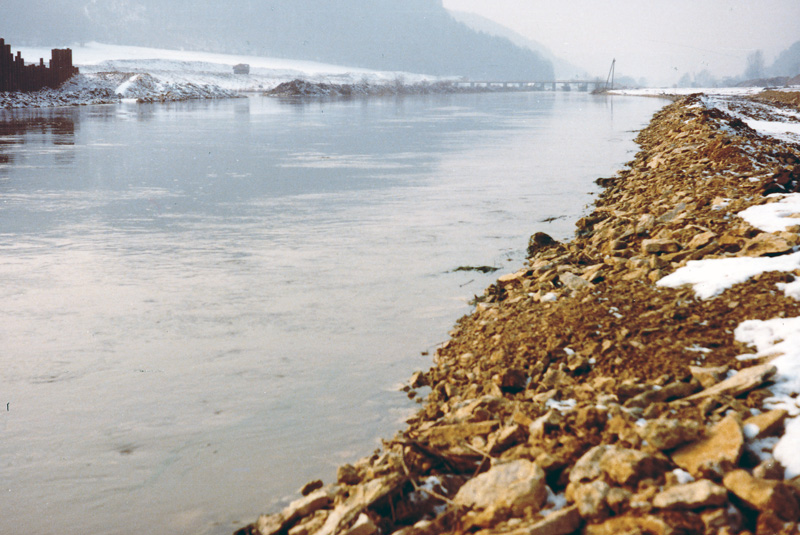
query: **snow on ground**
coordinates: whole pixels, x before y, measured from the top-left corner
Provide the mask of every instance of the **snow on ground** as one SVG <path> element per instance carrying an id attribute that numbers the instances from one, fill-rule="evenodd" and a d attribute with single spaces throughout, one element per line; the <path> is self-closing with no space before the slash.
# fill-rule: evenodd
<path id="1" fill-rule="evenodd" d="M 756 94 L 762 91 L 764 87 L 732 87 L 730 88 L 654 88 L 624 89 L 608 91 L 611 94 L 619 95 L 638 96 L 663 97 L 686 96 L 693 94 L 702 93 L 708 95 L 733 96 L 744 96 Z"/>
<path id="2" fill-rule="evenodd" d="M 726 289 L 743 282 L 762 273 L 772 271 L 792 271 L 800 268 L 800 253 L 774 257 L 737 257 L 690 261 L 685 266 L 656 282 L 658 286 L 674 288 L 685 285 L 692 285 L 698 298 L 707 299 L 720 294 Z"/>
<path id="3" fill-rule="evenodd" d="M 768 196 L 768 198 L 781 198 L 778 202 L 753 206 L 742 211 L 738 215 L 753 226 L 765 232 L 779 232 L 786 231 L 791 227 L 800 225 L 800 195 L 792 194 L 786 195 L 777 194 Z"/>
<path id="4" fill-rule="evenodd" d="M 39 58 L 49 59 L 52 48 L 72 48 L 73 62 L 83 74 L 90 75 L 107 72 L 144 73 L 150 74 L 160 82 L 168 84 L 194 84 L 198 86 L 211 85 L 230 91 L 260 91 L 274 88 L 281 83 L 297 78 L 324 83 L 349 83 L 366 82 L 378 84 L 402 80 L 407 83 L 437 80 L 435 77 L 404 72 L 380 71 L 306 61 L 255 56 L 237 55 L 113 45 L 92 42 L 84 45 L 70 45 L 42 48 L 18 47 L 27 63 L 38 62 Z M 250 65 L 250 75 L 233 75 L 232 66 L 242 63 Z"/>
<path id="5" fill-rule="evenodd" d="M 731 98 L 725 95 L 706 95 L 703 99 L 704 104 L 710 108 L 717 108 L 732 116 L 741 120 L 762 135 L 773 137 L 785 142 L 794 143 L 800 143 L 800 112 L 784 109 L 753 101 Z M 795 90 L 800 91 L 800 86 Z"/>

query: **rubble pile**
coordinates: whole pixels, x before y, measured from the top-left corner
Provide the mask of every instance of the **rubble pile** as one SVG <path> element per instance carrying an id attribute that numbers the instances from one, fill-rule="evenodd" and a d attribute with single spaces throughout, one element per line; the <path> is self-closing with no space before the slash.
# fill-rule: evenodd
<path id="1" fill-rule="evenodd" d="M 84 75 L 75 75 L 57 89 L 47 88 L 33 92 L 0 92 L 0 109 L 29 108 L 88 105 L 117 103 L 120 97 L 114 92 L 114 88 L 106 84 L 95 84 L 91 78 Z"/>
<path id="2" fill-rule="evenodd" d="M 307 484 L 300 498 L 280 512 L 263 516 L 237 534 L 345 535 L 462 533 L 530 535 L 713 534 L 797 534 L 800 518 L 800 473 L 781 464 L 772 450 L 797 412 L 798 391 L 790 393 L 788 408 L 771 408 L 779 354 L 762 355 L 733 335 L 742 321 L 800 317 L 800 301 L 778 289 L 794 281 L 800 270 L 767 271 L 709 295 L 695 287 L 666 285 L 667 277 L 700 260 L 790 258 L 800 245 L 800 224 L 783 231 L 760 231 L 737 214 L 748 208 L 780 200 L 769 196 L 780 177 L 800 172 L 800 148 L 760 136 L 740 120 L 705 105 L 702 97 L 692 96 L 665 107 L 639 135 L 640 152 L 624 171 L 599 181 L 605 188 L 592 213 L 578 221 L 575 239 L 561 244 L 542 234 L 532 236 L 527 266 L 515 273 L 501 276 L 478 300 L 474 313 L 459 320 L 448 342 L 437 350 L 433 367 L 410 378 L 409 396 L 429 390 L 420 410 L 397 435 L 371 456 L 338 468 L 337 481 L 325 486 L 319 481 Z"/>
<path id="3" fill-rule="evenodd" d="M 148 74 L 138 73 L 106 72 L 108 73 L 82 74 L 74 76 L 57 89 L 45 89 L 34 92 L 0 92 L 0 109 L 56 107 L 60 106 L 77 106 L 119 103 L 121 98 L 129 98 L 141 103 L 182 101 L 196 99 L 238 98 L 242 96 L 238 93 L 215 86 L 190 83 L 174 83 L 164 82 Z"/>
<path id="4" fill-rule="evenodd" d="M 447 81 L 431 82 L 424 82 L 409 84 L 404 83 L 399 79 L 392 83 L 380 84 L 365 82 L 349 84 L 335 84 L 309 81 L 301 79 L 296 79 L 291 81 L 282 83 L 263 94 L 268 96 L 281 97 L 335 97 L 380 96 L 424 94 L 434 94 L 464 92 L 466 91 Z"/>

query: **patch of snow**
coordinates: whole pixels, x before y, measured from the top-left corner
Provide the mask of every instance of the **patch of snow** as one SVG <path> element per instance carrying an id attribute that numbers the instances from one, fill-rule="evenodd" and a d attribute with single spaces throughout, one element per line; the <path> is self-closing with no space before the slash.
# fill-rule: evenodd
<path id="1" fill-rule="evenodd" d="M 140 76 L 138 74 L 131 77 L 121 84 L 115 89 L 115 93 L 119 95 L 125 95 L 128 90 L 132 84 L 139 80 Z"/>
<path id="2" fill-rule="evenodd" d="M 567 504 L 567 500 L 564 493 L 555 494 L 549 486 L 546 486 L 547 494 L 547 498 L 545 504 L 543 508 L 549 511 L 556 511 L 564 508 Z"/>
<path id="3" fill-rule="evenodd" d="M 785 476 L 788 476 L 789 472 L 787 465 L 775 456 L 776 445 L 780 442 L 778 437 L 765 437 L 765 438 L 753 440 L 747 445 L 748 449 L 756 455 L 762 462 L 774 457 L 782 463 L 786 468 Z"/>
<path id="4" fill-rule="evenodd" d="M 575 407 L 577 403 L 575 399 L 570 399 L 561 401 L 557 401 L 551 398 L 544 405 L 549 409 L 554 409 L 560 412 L 567 412 L 571 410 Z"/>
<path id="5" fill-rule="evenodd" d="M 783 291 L 787 297 L 793 298 L 800 301 L 800 278 L 795 278 L 795 280 L 789 283 L 778 283 L 777 285 L 778 289 Z"/>
<path id="6" fill-rule="evenodd" d="M 708 95 L 733 96 L 744 96 L 760 93 L 764 88 L 749 87 L 745 88 L 735 87 L 729 88 L 647 88 L 624 90 L 617 90 L 609 91 L 610 94 L 637 96 L 662 96 L 666 97 L 677 96 L 687 96 L 693 94 L 702 93 Z"/>
<path id="7" fill-rule="evenodd" d="M 540 301 L 543 302 L 553 302 L 557 301 L 559 295 L 553 292 L 550 292 L 541 297 Z"/>
<path id="8" fill-rule="evenodd" d="M 789 227 L 800 225 L 800 194 L 796 193 L 778 196 L 784 197 L 779 201 L 750 207 L 737 214 L 742 218 L 753 226 L 763 231 L 770 232 L 775 232 L 786 231 Z"/>
<path id="9" fill-rule="evenodd" d="M 800 475 L 800 456 L 797 454 L 800 449 L 800 417 L 795 417 L 785 423 L 785 429 L 784 434 L 775 446 L 773 452 L 773 456 L 785 466 L 785 479 L 791 479 Z"/>
<path id="10" fill-rule="evenodd" d="M 776 271 L 792 271 L 800 268 L 800 252 L 788 255 L 773 257 L 739 257 L 690 261 L 683 267 L 658 281 L 656 286 L 676 288 L 685 285 L 692 285 L 698 298 L 707 299 L 720 294 L 726 289 L 736 284 L 744 282 L 750 278 L 765 272 Z"/>
<path id="11" fill-rule="evenodd" d="M 755 424 L 745 424 L 742 429 L 743 433 L 748 440 L 752 440 L 756 438 L 760 431 L 760 427 Z"/>
<path id="12" fill-rule="evenodd" d="M 773 452 L 774 457 L 786 467 L 786 479 L 800 475 L 800 458 L 797 454 L 800 449 L 800 409 L 797 398 L 800 391 L 800 317 L 794 318 L 776 318 L 764 321 L 760 320 L 748 320 L 739 325 L 734 333 L 736 340 L 756 347 L 757 356 L 778 355 L 771 362 L 778 370 L 771 388 L 774 396 L 764 401 L 767 408 L 780 408 L 788 411 L 792 418 L 786 422 L 784 435 L 778 439 Z M 765 443 L 757 445 L 763 450 L 771 444 Z"/>
<path id="13" fill-rule="evenodd" d="M 688 472 L 682 469 L 678 468 L 671 471 L 676 477 L 678 484 L 684 484 L 689 483 L 695 481 L 694 477 Z"/>

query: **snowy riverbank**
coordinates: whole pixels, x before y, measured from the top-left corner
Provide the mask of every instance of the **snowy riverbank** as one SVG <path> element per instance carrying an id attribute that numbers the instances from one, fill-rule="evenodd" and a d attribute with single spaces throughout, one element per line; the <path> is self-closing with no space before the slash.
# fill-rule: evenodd
<path id="1" fill-rule="evenodd" d="M 377 87 L 431 83 L 439 80 L 434 77 L 402 72 L 385 72 L 312 62 L 259 57 L 157 49 L 90 43 L 84 46 L 73 47 L 73 61 L 82 73 L 56 90 L 45 90 L 33 93 L 0 93 L 0 108 L 41 107 L 113 103 L 125 98 L 144 102 L 236 97 L 245 92 L 258 92 L 270 90 L 283 83 L 298 79 L 311 83 Z M 20 51 L 29 63 L 40 57 L 49 57 L 50 49 L 21 47 Z M 233 65 L 249 64 L 249 74 L 234 74 Z"/>

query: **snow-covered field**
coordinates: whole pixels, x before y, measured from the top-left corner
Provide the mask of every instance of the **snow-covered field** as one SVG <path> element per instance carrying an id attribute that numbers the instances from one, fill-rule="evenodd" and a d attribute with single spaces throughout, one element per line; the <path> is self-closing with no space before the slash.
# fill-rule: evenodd
<path id="1" fill-rule="evenodd" d="M 402 72 L 377 71 L 351 67 L 305 61 L 255 56 L 234 55 L 113 45 L 92 42 L 84 45 L 69 45 L 44 48 L 19 48 L 27 62 L 32 63 L 41 58 L 48 60 L 51 48 L 71 48 L 73 52 L 73 61 L 82 74 L 91 75 L 104 72 L 145 73 L 166 84 L 193 84 L 197 86 L 215 86 L 228 91 L 261 91 L 273 88 L 283 82 L 298 78 L 316 82 L 345 84 L 365 81 L 377 84 L 402 80 L 407 83 L 433 81 L 435 77 Z M 251 67 L 249 75 L 234 75 L 232 68 L 238 64 L 247 64 Z"/>

